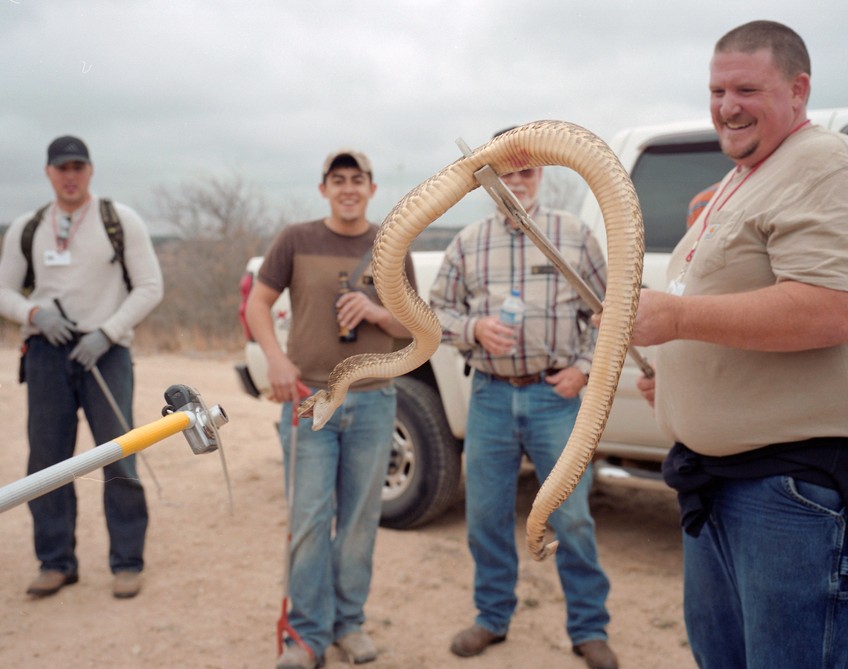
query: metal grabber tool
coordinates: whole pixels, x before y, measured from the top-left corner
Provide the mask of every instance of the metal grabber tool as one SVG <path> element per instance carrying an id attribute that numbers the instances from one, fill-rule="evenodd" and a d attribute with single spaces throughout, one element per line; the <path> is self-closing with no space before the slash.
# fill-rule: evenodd
<path id="1" fill-rule="evenodd" d="M 90 371 L 125 433 L 130 431 L 130 427 L 114 396 L 96 364 L 95 364 Z M 162 494 L 162 488 L 158 480 L 152 467 L 142 453 L 138 453 L 139 460 L 144 466 L 150 476 L 156 487 L 158 496 L 161 500 Z M 54 298 L 53 302 L 62 316 L 76 327 L 77 322 L 69 318 L 58 298 Z"/>
<path id="2" fill-rule="evenodd" d="M 97 365 L 95 364 L 90 371 L 95 379 L 100 389 L 113 411 L 121 426 L 125 433 L 130 431 L 130 427 L 125 417 Z M 162 494 L 162 488 L 158 480 L 152 467 L 142 453 L 138 453 L 139 459 L 143 464 L 151 477 L 156 487 L 158 496 L 161 500 Z"/>
<path id="3" fill-rule="evenodd" d="M 293 400 L 291 408 L 292 413 L 289 446 L 289 464 L 286 485 L 286 538 L 283 555 L 282 604 L 281 614 L 278 620 L 276 634 L 278 656 L 283 653 L 284 640 L 286 635 L 311 656 L 314 657 L 314 652 L 302 639 L 295 629 L 290 624 L 288 618 L 289 588 L 291 568 L 291 557 L 292 527 L 296 463 L 297 459 L 297 436 L 299 421 L 297 409 L 298 402 Z M 302 382 L 297 381 L 297 390 L 301 399 L 313 394 Z"/>
<path id="4" fill-rule="evenodd" d="M 578 294 L 596 315 L 603 311 L 603 305 L 601 300 L 579 274 L 545 236 L 539 227 L 528 214 L 517 198 L 497 174 L 490 165 L 486 165 L 474 172 L 475 178 L 495 202 L 501 212 L 516 224 L 534 243 L 572 285 Z M 643 375 L 653 379 L 654 369 L 635 347 L 630 346 L 628 352 L 639 367 Z M 468 145 L 459 137 L 456 142 L 465 157 L 470 157 L 473 153 Z"/>
<path id="5" fill-rule="evenodd" d="M 209 410 L 198 392 L 189 386 L 185 385 L 172 385 L 165 393 L 165 399 L 170 403 L 162 409 L 163 416 L 186 410 L 195 411 L 199 417 L 198 430 L 194 432 L 190 431 L 184 432 L 192 450 L 196 454 L 202 454 L 218 450 L 220 457 L 228 495 L 228 502 L 230 514 L 234 513 L 232 489 L 223 447 L 218 434 L 217 427 L 229 421 L 221 406 L 215 405 Z"/>
<path id="6" fill-rule="evenodd" d="M 165 391 L 165 398 L 168 404 L 163 410 L 163 417 L 154 422 L 134 429 L 115 439 L 0 488 L 0 513 L 45 494 L 82 476 L 144 449 L 180 431 L 184 433 L 194 454 L 206 453 L 222 448 L 217 428 L 229 421 L 224 409 L 217 405 L 208 408 L 197 391 L 185 385 L 173 385 Z"/>

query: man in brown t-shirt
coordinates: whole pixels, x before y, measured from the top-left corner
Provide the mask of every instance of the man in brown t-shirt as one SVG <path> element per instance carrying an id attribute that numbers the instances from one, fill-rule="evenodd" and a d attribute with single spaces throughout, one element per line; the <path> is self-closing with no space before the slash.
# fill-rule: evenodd
<path id="1" fill-rule="evenodd" d="M 380 514 L 380 495 L 391 449 L 396 403 L 395 388 L 388 379 L 366 379 L 354 384 L 341 407 L 320 431 L 312 432 L 312 418 L 304 418 L 292 428 L 292 412 L 299 402 L 298 383 L 306 384 L 312 392 L 326 388 L 328 378 L 335 365 L 353 354 L 391 352 L 396 338 L 410 335 L 379 302 L 370 274 L 370 253 L 378 228 L 366 219 L 367 206 L 376 189 L 369 159 L 361 152 L 346 149 L 329 154 L 324 164 L 320 192 L 328 201 L 331 213 L 323 219 L 285 227 L 277 236 L 266 256 L 245 308 L 251 330 L 267 358 L 272 399 L 283 403 L 280 433 L 286 468 L 296 467 L 296 483 L 290 517 L 292 537 L 290 593 L 292 606 L 288 621 L 303 643 L 287 645 L 277 662 L 277 669 L 312 669 L 321 666 L 325 649 L 334 642 L 356 664 L 376 659 L 376 648 L 362 627 L 371 574 L 372 556 Z M 270 310 L 281 292 L 288 288 L 293 316 L 285 352 L 276 339 Z M 298 447 L 294 464 L 289 459 L 292 429 L 297 430 Z M 340 295 L 341 274 L 351 279 L 352 289 Z M 411 262 L 407 256 L 407 275 L 414 286 Z M 357 336 L 341 336 L 352 329 Z"/>

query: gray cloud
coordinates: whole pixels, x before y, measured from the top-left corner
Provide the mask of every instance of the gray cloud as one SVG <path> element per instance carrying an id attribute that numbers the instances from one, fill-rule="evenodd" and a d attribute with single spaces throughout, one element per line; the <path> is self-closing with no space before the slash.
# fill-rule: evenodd
<path id="1" fill-rule="evenodd" d="M 8 221 L 51 197 L 43 172 L 46 145 L 58 134 L 78 133 L 89 143 L 96 167 L 94 190 L 142 209 L 149 208 L 154 185 L 172 186 L 204 175 L 236 172 L 261 189 L 275 207 L 318 215 L 325 209 L 316 187 L 323 155 L 339 146 L 357 146 L 371 155 L 380 187 L 370 213 L 378 221 L 406 191 L 460 155 L 453 141 L 461 135 L 472 147 L 484 143 L 495 129 L 544 117 L 578 122 L 606 139 L 625 126 L 706 116 L 708 62 L 714 40 L 731 27 L 757 17 L 787 22 L 805 38 L 814 60 L 812 107 L 848 105 L 843 43 L 848 7 L 843 0 L 823 0 L 814 6 L 785 1 L 716 2 L 531 0 L 520 3 L 501 0 L 291 1 L 256 0 L 248 3 L 190 0 L 135 0 L 74 3 L 0 0 L 0 89 L 3 93 L 0 120 L 4 161 L 0 161 L 0 221 Z M 455 225 L 476 214 L 483 201 L 471 197 L 444 218 Z"/>

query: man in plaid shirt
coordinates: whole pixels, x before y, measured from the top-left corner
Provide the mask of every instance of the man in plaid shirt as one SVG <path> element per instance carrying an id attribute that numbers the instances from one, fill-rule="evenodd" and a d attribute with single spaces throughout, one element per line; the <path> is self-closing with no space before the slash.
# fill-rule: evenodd
<path id="1" fill-rule="evenodd" d="M 480 654 L 490 645 L 504 640 L 516 605 L 518 562 L 515 541 L 515 503 L 518 473 L 523 453 L 531 459 L 540 483 L 549 475 L 571 431 L 580 405 L 579 393 L 588 381 L 596 332 L 583 316 L 591 310 L 543 254 L 512 222 L 497 214 L 464 228 L 447 247 L 440 271 L 430 291 L 430 301 L 443 327 L 443 340 L 462 351 L 474 373 L 465 441 L 468 541 L 475 564 L 474 598 L 478 613 L 475 623 L 455 636 L 450 651 L 463 657 Z M 561 544 L 555 558 L 568 609 L 566 627 L 575 651 L 594 669 L 618 669 L 617 659 L 607 643 L 608 613 L 605 606 L 610 584 L 598 561 L 594 525 L 587 502 L 592 483 L 591 468 L 565 503 L 548 519 Z M 605 292 L 606 264 L 600 245 L 587 226 L 571 214 L 538 206 L 537 199 L 543 168 L 533 168 L 507 175 L 502 178 L 549 239 L 599 296 Z M 526 307 L 523 323 L 516 334 L 497 317 L 501 306 L 512 289 L 518 289 Z"/>

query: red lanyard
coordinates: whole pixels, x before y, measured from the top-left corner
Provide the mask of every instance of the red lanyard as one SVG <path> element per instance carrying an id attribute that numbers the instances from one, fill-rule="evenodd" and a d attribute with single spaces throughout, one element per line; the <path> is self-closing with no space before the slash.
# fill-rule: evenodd
<path id="1" fill-rule="evenodd" d="M 56 204 L 52 209 L 52 224 L 57 248 L 60 252 L 66 250 L 73 232 L 77 229 L 86 215 L 91 203 L 91 198 L 88 199 L 84 207 L 80 210 L 81 212 L 75 222 L 73 222 L 73 212 L 64 215 L 68 224 L 63 224 L 60 231 L 60 225 L 57 221 L 57 213 L 58 207 Z"/>
<path id="2" fill-rule="evenodd" d="M 701 230 L 691 249 L 684 260 L 687 264 L 691 262 L 701 239 L 708 226 L 708 222 L 711 214 L 714 208 L 718 212 L 742 186 L 762 165 L 773 153 L 772 152 L 753 166 L 749 171 L 720 204 L 718 203 L 726 189 L 733 180 L 732 175 L 729 180 L 724 183 L 718 193 L 713 197 L 705 214 Z M 787 138 L 811 122 L 809 120 L 805 120 L 791 131 L 787 136 Z M 738 172 L 738 167 L 734 170 Z"/>

